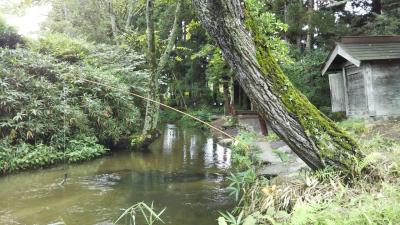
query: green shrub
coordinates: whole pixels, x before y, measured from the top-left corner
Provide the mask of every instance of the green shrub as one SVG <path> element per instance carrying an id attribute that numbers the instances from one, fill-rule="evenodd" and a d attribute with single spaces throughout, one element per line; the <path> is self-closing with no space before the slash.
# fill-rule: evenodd
<path id="1" fill-rule="evenodd" d="M 19 170 L 22 170 L 30 168 L 36 168 L 41 167 L 52 164 L 59 161 L 62 156 L 61 152 L 57 152 L 53 147 L 42 144 L 41 143 L 34 145 L 24 143 L 16 145 L 12 145 L 3 140 L 0 146 L 1 153 L 0 162 L 0 169 L 3 173 L 7 173 Z"/>
<path id="2" fill-rule="evenodd" d="M 70 141 L 69 141 L 67 150 L 66 151 L 66 158 L 68 162 L 78 162 L 95 158 L 100 156 L 106 153 L 107 149 L 102 145 L 98 144 L 98 141 L 96 137 L 86 137 L 81 135 L 74 139 Z"/>
<path id="3" fill-rule="evenodd" d="M 84 58 L 89 54 L 91 45 L 83 40 L 69 38 L 66 34 L 55 33 L 53 34 L 48 34 L 41 38 L 37 41 L 30 44 L 30 48 L 35 51 L 46 55 L 50 55 L 57 59 L 58 59 L 72 63 L 78 62 Z"/>
<path id="4" fill-rule="evenodd" d="M 69 140 L 64 149 L 61 147 L 57 149 L 53 146 L 46 145 L 42 143 L 30 144 L 25 143 L 15 144 L 11 144 L 6 138 L 0 142 L 0 173 L 4 174 L 20 170 L 45 167 L 61 162 L 70 162 L 70 163 L 93 159 L 94 158 L 105 154 L 107 150 L 105 147 L 97 143 L 97 138 L 93 137 L 87 137 L 80 135 L 75 138 L 70 140 Z"/>
<path id="5" fill-rule="evenodd" d="M 175 122 L 180 120 L 183 116 L 183 115 L 177 112 L 170 110 L 161 110 L 160 113 L 160 121 L 163 122 Z"/>
<path id="6" fill-rule="evenodd" d="M 204 108 L 196 111 L 189 111 L 188 113 L 193 116 L 203 121 L 207 122 L 211 122 L 211 118 L 212 114 L 208 108 Z M 184 115 L 179 121 L 180 124 L 187 127 L 195 127 L 206 128 L 208 129 L 209 127 L 198 121 L 197 121 L 192 118 L 188 116 Z"/>
<path id="7" fill-rule="evenodd" d="M 132 96 L 128 96 L 129 87 L 113 76 L 95 75 L 91 73 L 86 73 L 79 69 L 64 63 L 57 63 L 54 59 L 24 50 L 20 49 L 17 50 L 7 50 L 2 52 L 0 62 L 6 67 L 1 71 L 0 108 L 1 117 L 0 124 L 2 131 L 1 136 L 8 137 L 18 141 L 36 141 L 41 140 L 45 143 L 57 143 L 56 137 L 60 137 L 65 125 L 67 130 L 67 136 L 73 136 L 77 132 L 85 133 L 91 136 L 95 134 L 101 142 L 118 141 L 121 137 L 130 135 L 137 131 L 141 123 L 139 110 L 136 106 Z M 97 81 L 111 86 L 118 87 L 119 91 L 85 82 L 81 78 Z"/>
<path id="8" fill-rule="evenodd" d="M 106 46 L 95 46 L 75 40 L 69 40 L 64 35 L 60 39 L 55 35 L 48 39 L 39 41 L 39 48 L 34 51 L 20 48 L 14 49 L 5 49 L 0 52 L 0 136 L 3 141 L 0 146 L 0 169 L 4 172 L 10 172 L 22 169 L 46 166 L 60 161 L 60 154 L 64 152 L 64 142 L 68 148 L 68 162 L 75 162 L 93 158 L 105 152 L 103 145 L 109 146 L 135 134 L 141 130 L 142 122 L 140 109 L 142 102 L 127 93 L 134 91 L 145 92 L 147 71 L 143 69 L 143 56 L 139 55 L 134 52 Z M 129 59 L 108 62 L 107 55 L 119 54 L 121 59 L 125 56 Z M 73 62 L 68 56 L 72 54 L 78 56 Z M 104 84 L 105 86 L 84 81 L 90 80 Z M 69 45 L 68 49 L 62 49 L 64 45 Z M 128 67 L 124 66 L 129 63 Z"/>

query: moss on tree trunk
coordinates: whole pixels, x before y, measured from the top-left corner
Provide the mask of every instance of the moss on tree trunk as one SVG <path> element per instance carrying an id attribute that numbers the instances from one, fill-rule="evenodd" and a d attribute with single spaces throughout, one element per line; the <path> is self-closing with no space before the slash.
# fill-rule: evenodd
<path id="1" fill-rule="evenodd" d="M 271 54 L 257 25 L 251 17 L 247 17 L 239 0 L 193 0 L 203 25 L 221 48 L 225 58 L 236 73 L 236 78 L 262 116 L 270 123 L 272 128 L 310 168 L 315 170 L 324 168 L 328 166 L 333 167 L 345 174 L 355 174 L 355 165 L 364 157 L 355 141 L 345 132 L 338 128 L 336 124 L 324 115 L 314 106 L 310 103 L 306 97 L 293 86 Z"/>

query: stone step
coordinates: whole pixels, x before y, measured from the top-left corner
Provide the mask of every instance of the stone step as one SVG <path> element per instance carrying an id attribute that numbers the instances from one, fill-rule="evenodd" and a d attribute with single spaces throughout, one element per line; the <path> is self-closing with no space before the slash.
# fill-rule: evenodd
<path id="1" fill-rule="evenodd" d="M 259 141 L 258 142 L 254 142 L 254 145 L 260 150 L 259 159 L 260 159 L 262 163 L 282 163 L 282 161 L 279 156 L 275 153 L 273 151 L 269 142 L 265 142 Z"/>
<path id="2" fill-rule="evenodd" d="M 291 174 L 300 172 L 300 170 L 308 168 L 306 164 L 302 162 L 298 162 L 296 159 L 296 161 L 288 163 L 279 163 L 267 165 L 260 168 L 258 172 L 258 175 L 263 176 L 270 177 L 290 175 Z"/>

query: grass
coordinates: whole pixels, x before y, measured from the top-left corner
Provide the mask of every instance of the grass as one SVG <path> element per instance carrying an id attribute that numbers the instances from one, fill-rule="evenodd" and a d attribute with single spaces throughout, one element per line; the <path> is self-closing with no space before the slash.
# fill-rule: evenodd
<path id="1" fill-rule="evenodd" d="M 280 139 L 276 133 L 272 131 L 270 131 L 268 135 L 267 137 L 266 135 L 266 140 L 269 141 L 276 141 L 280 140 Z"/>
<path id="2" fill-rule="evenodd" d="M 290 158 L 289 154 L 286 153 L 281 151 L 282 150 L 277 149 L 273 149 L 273 153 L 275 153 L 283 162 L 287 162 L 291 159 Z"/>
<path id="3" fill-rule="evenodd" d="M 134 225 L 137 223 L 137 219 L 140 218 L 143 220 L 146 225 L 151 225 L 156 224 L 159 222 L 164 223 L 164 222 L 161 217 L 161 216 L 164 212 L 167 209 L 165 208 L 159 212 L 156 212 L 153 202 L 149 205 L 143 202 L 139 202 L 124 210 L 124 211 L 120 216 L 114 223 L 114 224 L 121 223 L 124 218 L 126 219 L 126 224 Z"/>
<path id="4" fill-rule="evenodd" d="M 279 177 L 269 180 L 258 177 L 252 180 L 236 179 L 235 189 L 241 188 L 238 198 L 238 205 L 232 213 L 223 213 L 218 221 L 220 225 L 247 224 L 294 224 L 298 225 L 313 224 L 340 225 L 345 224 L 400 224 L 400 144 L 399 140 L 390 139 L 371 128 L 368 129 L 363 121 L 355 120 L 340 122 L 339 125 L 351 133 L 358 141 L 366 157 L 363 161 L 357 163 L 356 168 L 362 169 L 369 165 L 371 173 L 351 181 L 341 176 L 330 168 L 316 172 L 306 171 L 291 177 Z"/>

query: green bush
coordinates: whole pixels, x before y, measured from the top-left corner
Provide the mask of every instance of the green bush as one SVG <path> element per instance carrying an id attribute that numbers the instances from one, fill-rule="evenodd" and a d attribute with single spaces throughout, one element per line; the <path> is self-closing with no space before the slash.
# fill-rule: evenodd
<path id="1" fill-rule="evenodd" d="M 105 154 L 107 150 L 104 146 L 97 143 L 99 141 L 94 137 L 86 137 L 81 135 L 68 141 L 65 150 L 61 146 L 58 150 L 53 146 L 46 145 L 42 143 L 32 144 L 23 143 L 15 145 L 11 144 L 6 138 L 0 142 L 0 173 L 4 174 L 20 170 L 44 167 L 55 164 L 63 161 L 72 163 L 92 159 L 101 155 Z"/>
<path id="2" fill-rule="evenodd" d="M 183 115 L 177 112 L 170 110 L 161 110 L 160 113 L 160 121 L 165 122 L 175 122 L 180 120 L 183 116 Z"/>
<path id="3" fill-rule="evenodd" d="M 49 34 L 39 39 L 39 41 L 31 42 L 30 47 L 33 50 L 46 55 L 50 55 L 57 59 L 58 59 L 72 63 L 78 62 L 79 61 L 86 57 L 89 53 L 90 44 L 89 44 L 83 40 L 69 38 L 66 34 L 55 33 L 53 34 Z"/>
<path id="4" fill-rule="evenodd" d="M 41 143 L 34 145 L 24 143 L 16 145 L 10 144 L 7 140 L 3 140 L 0 144 L 0 169 L 2 173 L 7 173 L 19 170 L 22 170 L 30 168 L 36 168 L 41 167 L 55 163 L 59 161 L 62 156 L 61 152 L 56 151 L 53 147 L 45 145 Z"/>
<path id="5" fill-rule="evenodd" d="M 203 121 L 207 122 L 211 122 L 211 118 L 212 114 L 211 110 L 207 108 L 204 108 L 199 110 L 193 111 L 189 111 L 188 113 L 193 116 Z M 180 124 L 187 127 L 193 127 L 208 128 L 206 125 L 200 122 L 195 120 L 192 118 L 188 116 L 184 115 L 179 121 Z"/>
<path id="6" fill-rule="evenodd" d="M 103 146 L 98 144 L 98 141 L 96 137 L 86 137 L 81 135 L 77 137 L 78 138 L 72 140 L 68 143 L 68 147 L 66 151 L 66 160 L 69 162 L 78 162 L 86 160 L 95 158 L 102 155 L 106 153 L 107 149 Z"/>
<path id="7" fill-rule="evenodd" d="M 143 69 L 143 56 L 131 51 L 116 48 L 114 49 L 104 45 L 96 46 L 74 40 L 68 40 L 64 37 L 57 42 L 51 43 L 47 46 L 44 56 L 40 51 L 25 49 L 5 49 L 0 52 L 0 138 L 5 142 L 1 144 L 0 155 L 0 169 L 6 172 L 49 165 L 58 162 L 65 142 L 68 148 L 68 162 L 75 162 L 93 158 L 105 152 L 103 145 L 110 146 L 137 133 L 141 130 L 142 122 L 140 109 L 143 103 L 128 94 L 133 91 L 140 92 L 145 92 L 147 71 Z M 120 53 L 120 58 L 127 56 L 127 60 L 108 61 L 107 56 Z M 61 50 L 65 42 L 78 43 L 69 50 Z M 72 62 L 68 56 L 71 52 L 78 56 L 79 61 Z M 104 84 L 105 86 L 84 81 L 90 80 Z M 129 67 L 124 66 L 129 63 Z"/>
<path id="8" fill-rule="evenodd" d="M 0 62 L 5 66 L 1 74 L 1 86 L 0 93 L 1 107 L 0 111 L 1 115 L 0 125 L 3 129 L 1 135 L 19 141 L 33 141 L 42 140 L 47 143 L 55 142 L 54 137 L 60 136 L 65 124 L 68 135 L 79 132 L 96 135 L 101 142 L 118 141 L 121 136 L 128 136 L 137 131 L 140 126 L 140 113 L 134 102 L 133 97 L 128 95 L 129 87 L 113 76 L 95 75 L 91 73 L 87 73 L 76 67 L 63 63 L 58 63 L 50 57 L 20 49 L 17 50 L 7 50 L 2 52 Z M 84 82 L 81 78 L 97 81 L 110 86 L 118 87 L 119 91 L 106 87 Z"/>

